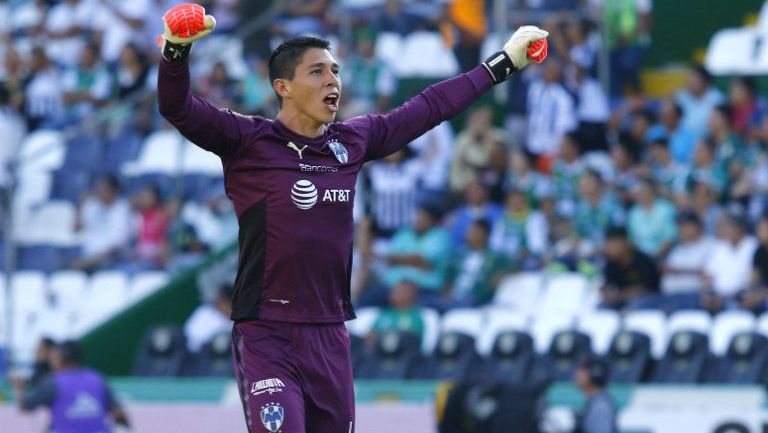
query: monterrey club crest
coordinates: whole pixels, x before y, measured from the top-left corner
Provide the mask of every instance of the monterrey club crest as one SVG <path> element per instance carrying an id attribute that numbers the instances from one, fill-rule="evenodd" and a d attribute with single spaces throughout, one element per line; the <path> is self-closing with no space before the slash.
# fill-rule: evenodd
<path id="1" fill-rule="evenodd" d="M 348 154 L 347 150 L 344 145 L 342 145 L 339 141 L 335 140 L 328 141 L 328 145 L 333 152 L 336 158 L 340 163 L 344 164 L 348 162 Z"/>
<path id="2" fill-rule="evenodd" d="M 260 418 L 263 425 L 269 432 L 275 433 L 282 426 L 284 418 L 284 408 L 278 403 L 268 403 L 267 405 L 263 406 L 260 412 Z"/>

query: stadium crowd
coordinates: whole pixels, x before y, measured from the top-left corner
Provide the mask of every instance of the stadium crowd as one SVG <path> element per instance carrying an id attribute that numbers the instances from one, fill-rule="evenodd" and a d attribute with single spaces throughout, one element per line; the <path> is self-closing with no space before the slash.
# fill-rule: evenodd
<path id="1" fill-rule="evenodd" d="M 651 1 L 624 2 L 525 0 L 514 7 L 550 31 L 551 57 L 541 66 L 529 68 L 510 83 L 506 105 L 478 104 L 462 122 L 443 123 L 402 151 L 368 165 L 359 179 L 355 197 L 357 230 L 352 289 L 359 305 L 393 306 L 392 326 L 419 320 L 397 320 L 399 312 L 410 315 L 415 305 L 441 309 L 488 304 L 502 276 L 529 270 L 577 271 L 601 281 L 601 307 L 616 309 L 660 308 L 669 311 L 699 307 L 714 312 L 735 307 L 761 313 L 768 304 L 768 110 L 751 77 L 735 77 L 717 87 L 707 70 L 691 65 L 685 85 L 661 100 L 647 97 L 639 79 L 640 65 L 650 42 Z M 154 96 L 160 14 L 175 2 L 160 0 L 9 1 L 0 6 L 0 16 L 13 30 L 0 35 L 0 133 L 9 145 L 0 146 L 3 174 L 27 134 L 40 129 L 61 129 L 119 144 L 168 128 L 156 111 Z M 266 72 L 264 42 L 302 33 L 325 35 L 335 40 L 344 84 L 341 118 L 391 109 L 402 78 L 376 53 L 377 38 L 384 33 L 439 32 L 454 51 L 460 70 L 479 63 L 483 40 L 492 33 L 491 2 L 451 0 L 406 2 L 397 0 L 375 1 L 292 0 L 279 2 L 252 2 L 270 13 L 270 25 L 247 37 L 240 68 L 225 59 L 211 63 L 192 53 L 194 91 L 214 104 L 252 115 L 273 116 L 276 104 Z M 117 168 L 99 165 L 82 168 L 90 184 L 70 196 L 79 203 L 77 227 L 84 234 L 80 253 L 67 265 L 78 269 L 179 269 L 200 262 L 207 252 L 235 239 L 236 218 L 220 186 L 189 197 L 179 193 L 172 182 L 133 182 Z M 202 3 L 217 17 L 219 35 L 240 34 L 247 25 L 240 12 L 247 1 L 211 0 Z M 200 233 L 208 222 L 222 226 L 227 239 Z M 185 210 L 191 203 L 207 217 L 190 221 Z M 599 75 L 601 52 L 609 65 Z"/>

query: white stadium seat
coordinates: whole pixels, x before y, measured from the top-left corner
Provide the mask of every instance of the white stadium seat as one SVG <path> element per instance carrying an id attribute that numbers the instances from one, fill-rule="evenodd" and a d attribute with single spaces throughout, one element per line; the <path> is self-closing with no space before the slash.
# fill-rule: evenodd
<path id="1" fill-rule="evenodd" d="M 154 132 L 147 137 L 142 147 L 142 151 L 137 160 L 125 163 L 122 168 L 123 174 L 130 176 L 137 176 L 152 173 L 174 175 L 178 173 L 181 168 L 181 151 L 187 140 L 182 137 L 179 133 L 173 130 L 166 129 Z"/>
<path id="2" fill-rule="evenodd" d="M 708 337 L 712 322 L 710 314 L 702 310 L 684 310 L 673 313 L 668 319 L 667 326 L 667 335 L 671 336 L 678 332 L 691 331 L 700 333 Z"/>
<path id="3" fill-rule="evenodd" d="M 19 172 L 26 173 L 51 171 L 61 167 L 64 161 L 65 153 L 65 144 L 63 136 L 60 131 L 50 130 L 39 130 L 29 134 L 24 141 L 20 149 L 19 158 Z"/>
<path id="4" fill-rule="evenodd" d="M 540 302 L 536 310 L 545 314 L 553 314 L 568 315 L 572 318 L 582 309 L 584 301 L 588 293 L 588 281 L 583 275 L 576 273 L 566 273 L 568 274 L 555 275 L 547 279 L 546 286 Z"/>
<path id="5" fill-rule="evenodd" d="M 710 349 L 715 355 L 720 356 L 725 354 L 734 336 L 743 332 L 752 332 L 755 328 L 756 321 L 754 315 L 750 312 L 738 310 L 729 310 L 720 313 L 715 317 L 710 334 Z"/>
<path id="6" fill-rule="evenodd" d="M 439 338 L 440 330 L 440 316 L 436 310 L 428 308 L 421 308 L 421 316 L 424 323 L 424 330 L 422 340 L 422 354 L 427 355 L 431 354 L 436 346 Z"/>
<path id="7" fill-rule="evenodd" d="M 363 307 L 365 308 L 360 308 L 355 311 L 357 318 L 354 320 L 346 322 L 347 328 L 350 334 L 361 337 L 365 337 L 371 330 L 379 314 L 379 308 L 375 307 Z"/>
<path id="8" fill-rule="evenodd" d="M 454 332 L 462 333 L 475 339 L 479 334 L 483 325 L 483 318 L 484 314 L 482 310 L 473 308 L 460 308 L 447 311 L 443 316 L 440 325 L 441 333 Z"/>
<path id="9" fill-rule="evenodd" d="M 51 244 L 59 246 L 73 246 L 77 245 L 77 235 L 74 229 L 77 210 L 72 203 L 65 201 L 50 201 L 41 205 L 31 212 L 26 227 L 27 233 L 22 237 L 29 244 L 40 243 Z"/>
<path id="10" fill-rule="evenodd" d="M 222 164 L 221 160 L 218 156 L 195 145 L 187 140 L 182 148 L 182 172 L 186 174 L 202 174 L 212 176 L 220 176 L 222 173 Z"/>
<path id="11" fill-rule="evenodd" d="M 537 352 L 542 354 L 548 351 L 553 337 L 557 333 L 564 330 L 572 329 L 574 325 L 574 320 L 573 316 L 561 314 L 539 314 L 534 316 L 534 321 L 531 327 L 530 333 L 534 340 L 534 345 Z"/>
<path id="12" fill-rule="evenodd" d="M 609 350 L 614 337 L 620 327 L 620 317 L 617 312 L 609 310 L 598 310 L 582 316 L 578 323 L 577 329 L 590 337 L 591 341 L 592 349 L 597 355 L 605 355 Z"/>
<path id="13" fill-rule="evenodd" d="M 486 320 L 484 325 L 481 330 L 476 343 L 477 352 L 486 357 L 491 351 L 496 338 L 500 333 L 508 331 L 516 331 L 527 332 L 529 317 L 521 315 L 519 311 L 513 309 L 497 308 L 493 308 L 486 311 Z"/>
<path id="14" fill-rule="evenodd" d="M 503 278 L 500 282 L 495 293 L 493 303 L 499 306 L 511 308 L 527 314 L 532 312 L 535 309 L 542 291 L 543 281 L 543 274 L 538 272 L 525 272 Z"/>
<path id="15" fill-rule="evenodd" d="M 645 334 L 649 337 L 651 344 L 651 353 L 657 359 L 663 356 L 667 347 L 667 338 L 666 317 L 661 311 L 653 310 L 643 310 L 639 311 L 631 311 L 625 316 L 623 324 L 625 329 Z"/>
<path id="16" fill-rule="evenodd" d="M 167 272 L 163 271 L 145 271 L 134 275 L 130 282 L 128 294 L 129 299 L 131 302 L 135 302 L 148 296 L 161 288 L 167 284 L 169 280 L 169 276 Z"/>
<path id="17" fill-rule="evenodd" d="M 44 272 L 34 271 L 20 271 L 13 274 L 11 281 L 11 286 L 15 309 L 32 310 L 38 310 L 43 308 L 47 303 L 47 297 L 46 278 Z"/>
<path id="18" fill-rule="evenodd" d="M 50 291 L 53 296 L 58 307 L 68 310 L 76 310 L 80 304 L 85 294 L 88 281 L 87 275 L 83 271 L 67 270 L 54 272 L 48 279 L 48 286 Z"/>

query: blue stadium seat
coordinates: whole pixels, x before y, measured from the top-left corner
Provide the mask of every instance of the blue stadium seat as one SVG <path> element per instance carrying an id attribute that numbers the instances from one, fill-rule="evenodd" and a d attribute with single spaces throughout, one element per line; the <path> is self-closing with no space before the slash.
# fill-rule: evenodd
<path id="1" fill-rule="evenodd" d="M 142 136 L 136 132 L 127 131 L 107 143 L 104 161 L 104 166 L 108 172 L 115 174 L 119 172 L 123 163 L 134 160 L 139 156 L 143 142 Z"/>
<path id="2" fill-rule="evenodd" d="M 639 383 L 645 379 L 650 371 L 652 364 L 651 346 L 650 339 L 647 335 L 638 332 L 625 330 L 620 332 L 614 337 L 607 355 L 607 360 L 610 365 L 610 382 L 623 383 Z"/>
<path id="3" fill-rule="evenodd" d="M 575 372 L 584 358 L 592 355 L 590 339 L 587 335 L 575 330 L 565 330 L 557 333 L 554 337 L 545 359 L 546 378 L 549 380 L 560 381 L 571 381 Z"/>
<path id="4" fill-rule="evenodd" d="M 62 258 L 57 247 L 52 245 L 41 244 L 41 245 L 19 246 L 16 251 L 17 267 L 18 270 L 33 270 L 45 272 L 52 272 L 61 269 L 63 266 Z"/>
<path id="5" fill-rule="evenodd" d="M 494 380 L 502 383 L 519 385 L 527 383 L 535 356 L 533 345 L 533 340 L 530 335 L 519 331 L 510 330 L 502 332 L 497 336 L 490 354 L 484 362 L 483 374 L 489 376 Z"/>
<path id="6" fill-rule="evenodd" d="M 360 378 L 373 379 L 405 380 L 412 377 L 422 359 L 420 352 L 421 343 L 418 336 L 410 332 L 387 331 L 378 336 L 376 342 L 366 355 L 366 359 L 360 369 Z"/>
<path id="7" fill-rule="evenodd" d="M 137 353 L 137 357 L 134 367 L 133 374 L 137 376 L 152 377 L 174 377 L 180 375 L 187 357 L 186 340 L 181 328 L 175 325 L 159 325 L 148 330 L 141 342 Z"/>
<path id="8" fill-rule="evenodd" d="M 87 170 L 75 170 L 61 169 L 53 172 L 53 176 L 50 197 L 53 200 L 66 200 L 75 203 L 79 203 L 84 194 L 91 188 L 92 176 Z"/>
<path id="9" fill-rule="evenodd" d="M 743 332 L 734 336 L 730 343 L 726 353 L 713 369 L 717 370 L 715 374 L 709 374 L 711 381 L 732 384 L 768 384 L 768 337 L 752 332 Z"/>
<path id="10" fill-rule="evenodd" d="M 104 147 L 102 142 L 96 136 L 80 134 L 67 141 L 66 145 L 66 153 L 62 169 L 76 171 L 89 170 L 95 167 L 101 166 L 103 161 Z"/>
<path id="11" fill-rule="evenodd" d="M 478 356 L 475 350 L 475 339 L 469 336 L 459 332 L 450 332 L 442 334 L 433 353 L 424 364 L 420 377 L 426 379 L 448 379 L 456 381 L 461 381 L 467 378 L 468 375 L 473 373 L 472 367 L 478 364 Z"/>
<path id="12" fill-rule="evenodd" d="M 195 366 L 195 375 L 202 377 L 230 377 L 234 374 L 233 367 L 231 347 L 232 336 L 230 331 L 226 331 L 218 334 L 202 346 L 199 354 L 196 358 Z"/>
<path id="13" fill-rule="evenodd" d="M 694 331 L 680 331 L 673 335 L 668 346 L 667 354 L 659 361 L 651 381 L 659 383 L 699 383 L 703 381 L 710 357 L 708 347 L 708 337 L 702 334 Z"/>

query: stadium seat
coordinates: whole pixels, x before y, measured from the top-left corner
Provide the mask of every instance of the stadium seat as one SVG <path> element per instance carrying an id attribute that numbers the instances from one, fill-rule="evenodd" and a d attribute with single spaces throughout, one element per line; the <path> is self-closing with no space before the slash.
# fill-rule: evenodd
<path id="1" fill-rule="evenodd" d="M 649 337 L 651 346 L 651 354 L 655 359 L 659 359 L 664 356 L 667 346 L 666 316 L 660 311 L 645 310 L 641 311 L 632 311 L 626 314 L 624 321 L 624 329 L 637 332 L 647 335 Z"/>
<path id="2" fill-rule="evenodd" d="M 475 341 L 480 332 L 482 324 L 482 311 L 475 309 L 458 309 L 448 311 L 445 315 L 441 324 L 441 333 L 437 345 L 425 364 L 420 376 L 426 379 L 450 379 L 459 381 L 465 378 L 470 373 L 470 368 L 476 364 L 477 358 L 475 347 Z"/>
<path id="3" fill-rule="evenodd" d="M 598 310 L 587 314 L 583 314 L 578 321 L 577 329 L 590 337 L 592 348 L 595 354 L 602 356 L 606 354 L 610 349 L 613 340 L 620 327 L 620 318 L 617 312 L 609 310 Z"/>
<path id="4" fill-rule="evenodd" d="M 356 319 L 345 323 L 350 336 L 351 356 L 353 371 L 356 378 L 359 374 L 363 363 L 369 349 L 366 345 L 365 338 L 371 330 L 379 313 L 379 308 L 375 307 L 365 307 L 356 310 Z"/>
<path id="5" fill-rule="evenodd" d="M 768 312 L 765 312 L 758 317 L 756 325 L 756 330 L 759 334 L 764 335 L 768 335 Z"/>
<path id="6" fill-rule="evenodd" d="M 484 357 L 489 355 L 499 335 L 509 331 L 516 331 L 526 333 L 528 329 L 529 317 L 520 314 L 517 310 L 505 308 L 490 308 L 486 310 L 486 317 L 479 335 L 477 338 L 477 353 Z"/>
<path id="7" fill-rule="evenodd" d="M 561 331 L 568 330 L 572 328 L 574 324 L 574 320 L 572 316 L 552 313 L 546 314 L 538 314 L 535 319 L 530 329 L 530 333 L 534 340 L 536 352 L 540 354 L 544 354 L 548 352 L 554 335 Z"/>
<path id="8" fill-rule="evenodd" d="M 399 54 L 397 63 L 393 65 L 397 67 L 396 71 L 400 75 L 406 75 L 412 77 L 447 77 L 452 76 L 459 72 L 458 64 L 451 52 L 445 45 L 439 32 L 417 31 L 409 34 L 404 38 L 402 49 Z"/>
<path id="9" fill-rule="evenodd" d="M 37 271 L 18 271 L 13 274 L 11 278 L 11 287 L 15 308 L 26 310 L 41 310 L 48 302 L 48 297 L 45 273 Z"/>
<path id="10" fill-rule="evenodd" d="M 131 279 L 128 290 L 128 299 L 131 303 L 136 302 L 147 297 L 167 284 L 169 280 L 169 276 L 167 272 L 163 271 L 146 271 L 135 274 Z"/>
<path id="11" fill-rule="evenodd" d="M 653 361 L 651 351 L 651 339 L 644 333 L 628 330 L 624 330 L 616 334 L 612 342 L 606 358 L 611 367 L 610 370 L 610 382 L 623 383 L 639 383 L 647 378 L 653 365 Z"/>
<path id="12" fill-rule="evenodd" d="M 145 139 L 140 155 L 136 160 L 127 162 L 124 164 L 121 171 L 125 176 L 133 177 L 151 173 L 157 173 L 169 175 L 174 175 L 178 173 L 181 167 L 182 149 L 187 142 L 180 134 L 173 130 L 166 129 L 156 131 L 152 133 Z"/>
<path id="13" fill-rule="evenodd" d="M 208 342 L 201 347 L 200 353 L 196 356 L 195 367 L 195 375 L 202 377 L 232 377 L 233 373 L 232 350 L 232 336 L 231 331 L 226 331 L 216 335 Z"/>
<path id="14" fill-rule="evenodd" d="M 535 309 L 540 297 L 543 284 L 543 277 L 542 273 L 536 272 L 523 272 L 505 278 L 501 280 L 497 288 L 493 301 L 494 304 L 502 307 L 514 309 L 525 314 L 529 314 Z"/>
<path id="15" fill-rule="evenodd" d="M 708 312 L 701 310 L 681 310 L 670 315 L 667 322 L 667 334 L 671 336 L 678 332 L 687 331 L 697 332 L 703 335 L 709 335 L 712 320 Z"/>
<path id="16" fill-rule="evenodd" d="M 717 365 L 717 374 L 713 377 L 713 381 L 730 384 L 768 384 L 768 337 L 756 333 L 747 331 L 734 334 L 725 354 Z"/>
<path id="17" fill-rule="evenodd" d="M 738 334 L 752 332 L 755 328 L 756 321 L 754 315 L 750 312 L 738 310 L 729 310 L 720 313 L 715 317 L 710 334 L 710 351 L 717 356 L 722 356 L 726 353 L 734 338 Z"/>
<path id="18" fill-rule="evenodd" d="M 132 374 L 137 376 L 154 377 L 172 377 L 180 375 L 186 356 L 186 341 L 181 328 L 175 325 L 161 325 L 149 329 L 140 343 L 137 353 L 137 357 Z"/>
<path id="19" fill-rule="evenodd" d="M 210 176 L 217 176 L 222 174 L 222 164 L 221 160 L 218 156 L 195 145 L 190 142 L 186 141 L 182 151 L 182 164 L 181 168 L 183 173 L 188 174 L 198 174 Z"/>
<path id="20" fill-rule="evenodd" d="M 57 307 L 70 312 L 76 311 L 85 294 L 87 285 L 87 277 L 85 273 L 81 271 L 69 270 L 64 271 L 58 271 L 51 274 L 48 280 L 48 287 Z"/>
<path id="21" fill-rule="evenodd" d="M 652 381 L 658 383 L 669 383 L 684 384 L 699 383 L 703 381 L 710 361 L 707 336 L 695 331 L 682 330 L 674 333 L 671 337 L 667 351 L 664 357 L 659 361 L 653 374 Z"/>
<path id="22" fill-rule="evenodd" d="M 42 172 L 54 170 L 62 167 L 65 157 L 65 146 L 63 135 L 60 131 L 48 130 L 38 130 L 28 134 L 20 148 L 19 159 L 19 171 L 25 173 Z"/>
<path id="23" fill-rule="evenodd" d="M 359 378 L 372 379 L 404 380 L 412 377 L 417 370 L 423 358 L 421 354 L 421 344 L 417 335 L 407 332 L 387 331 L 377 336 L 376 342 L 368 352 L 359 373 Z"/>
<path id="24" fill-rule="evenodd" d="M 64 170 L 77 171 L 89 170 L 102 164 L 104 154 L 104 146 L 100 139 L 92 135 L 83 134 L 79 134 L 67 140 L 66 147 L 65 158 L 63 164 Z"/>
<path id="25" fill-rule="evenodd" d="M 32 243 L 47 244 L 58 247 L 63 246 L 72 246 L 77 244 L 78 239 L 74 229 L 77 210 L 74 205 L 70 202 L 62 200 L 52 200 L 43 204 L 38 207 L 31 213 L 27 227 L 28 233 L 24 234 L 23 238 L 28 240 Z M 59 267 L 62 266 L 60 254 L 56 253 Z"/>
<path id="26" fill-rule="evenodd" d="M 137 159 L 140 153 L 142 145 L 142 138 L 140 134 L 130 131 L 125 132 L 107 143 L 104 160 L 104 168 L 110 173 L 117 174 L 122 164 Z"/>
<path id="27" fill-rule="evenodd" d="M 19 173 L 18 184 L 14 199 L 19 206 L 28 211 L 28 207 L 45 202 L 50 196 L 52 185 L 52 172 L 33 172 L 25 173 Z"/>
<path id="28" fill-rule="evenodd" d="M 497 333 L 489 354 L 483 361 L 482 374 L 488 378 L 501 383 L 516 384 L 527 384 L 535 358 L 535 353 L 531 336 L 520 330 L 507 329 Z"/>
<path id="29" fill-rule="evenodd" d="M 94 274 L 89 281 L 83 306 L 78 317 L 78 331 L 84 332 L 105 321 L 127 305 L 128 295 L 126 274 L 120 271 L 101 271 Z"/>
<path id="30" fill-rule="evenodd" d="M 584 301 L 588 291 L 588 281 L 583 275 L 576 273 L 568 273 L 549 277 L 545 284 L 544 293 L 539 304 L 536 309 L 539 314 L 548 314 L 567 315 L 572 318 L 576 316 L 583 306 Z"/>
<path id="31" fill-rule="evenodd" d="M 395 73 L 399 75 L 400 71 L 398 66 L 403 47 L 403 39 L 398 33 L 392 32 L 382 32 L 376 38 L 374 50 L 377 58 L 380 59 L 390 67 Z"/>
<path id="32" fill-rule="evenodd" d="M 545 359 L 541 366 L 545 367 L 544 376 L 547 380 L 562 381 L 571 381 L 576 370 L 582 361 L 592 354 L 590 338 L 585 334 L 575 330 L 565 330 L 557 333 L 552 340 L 550 348 Z"/>
<path id="33" fill-rule="evenodd" d="M 433 352 L 437 344 L 440 333 L 440 315 L 436 310 L 429 308 L 421 308 L 421 316 L 424 323 L 424 330 L 422 338 L 421 349 L 422 355 L 427 356 Z"/>
<path id="34" fill-rule="evenodd" d="M 63 169 L 54 171 L 50 193 L 50 199 L 55 200 L 65 200 L 74 203 L 79 203 L 83 197 L 85 193 L 89 190 L 92 185 L 92 175 L 87 171 L 71 171 Z"/>
<path id="35" fill-rule="evenodd" d="M 31 271 L 52 272 L 61 269 L 63 265 L 59 250 L 56 246 L 48 244 L 40 244 L 38 245 L 33 245 L 19 246 L 16 253 L 17 269 L 24 271 Z"/>

